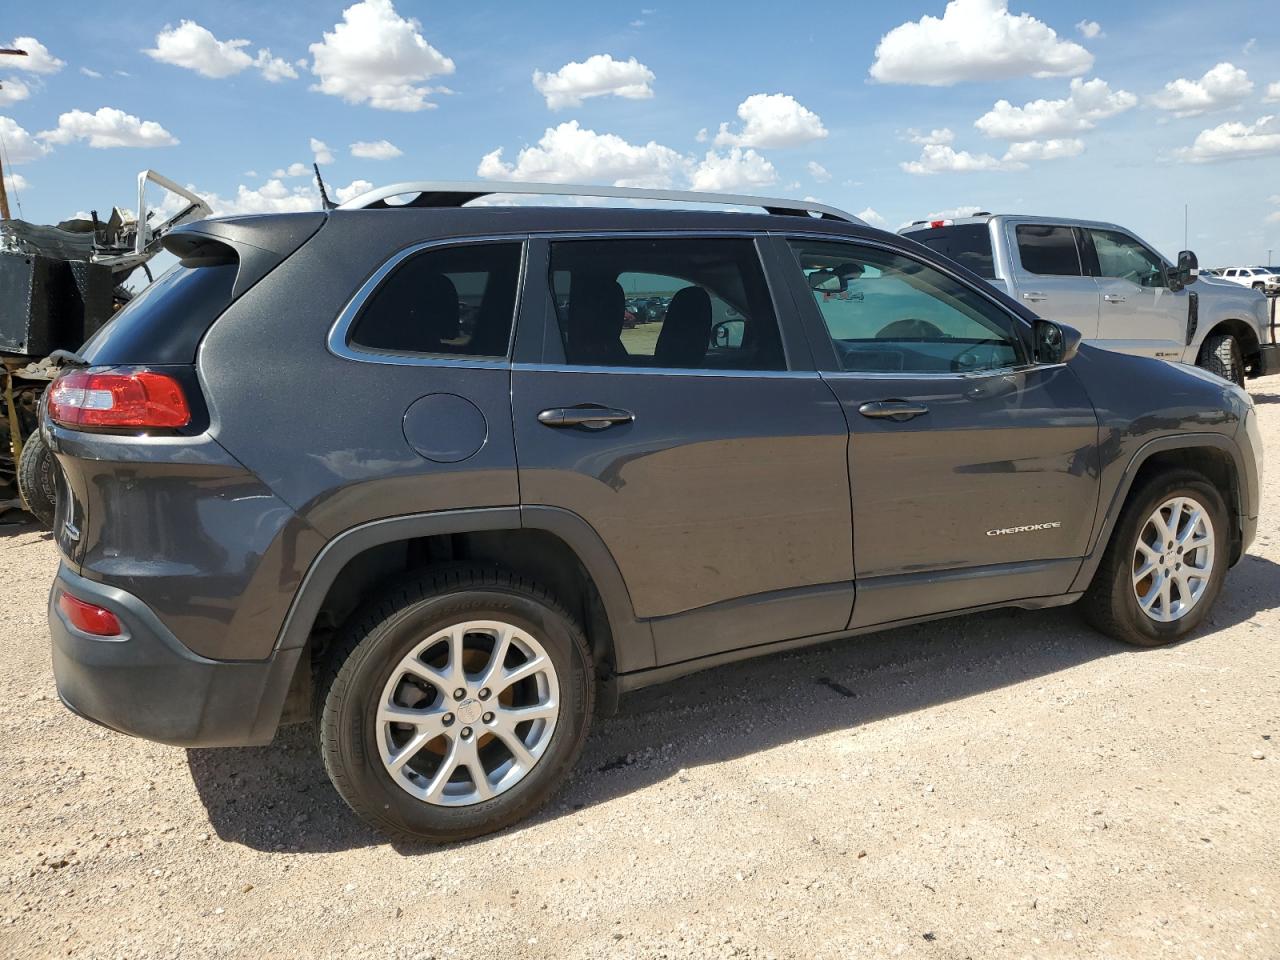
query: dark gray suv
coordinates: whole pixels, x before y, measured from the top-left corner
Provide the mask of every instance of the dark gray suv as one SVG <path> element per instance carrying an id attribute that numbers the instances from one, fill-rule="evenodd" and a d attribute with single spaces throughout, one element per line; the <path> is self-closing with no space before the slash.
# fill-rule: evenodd
<path id="1" fill-rule="evenodd" d="M 464 204 L 494 190 L 722 201 L 727 198 L 527 185 L 406 184 L 376 191 L 328 212 L 212 219 L 174 230 L 164 243 L 181 261 L 92 339 L 49 391 L 43 429 L 61 469 L 55 536 L 63 557 L 48 607 L 58 692 L 71 710 L 119 731 L 184 746 L 266 744 L 281 723 L 314 717 L 318 746 L 335 787 L 356 812 L 393 835 L 451 841 L 507 826 L 541 805 L 574 764 L 594 713 L 612 709 L 620 693 L 724 662 L 963 611 L 1072 604 L 1105 633 L 1140 646 L 1169 642 L 1197 628 L 1256 530 L 1261 459 L 1255 413 L 1245 392 L 1205 371 L 1081 346 L 1074 330 L 1042 320 L 945 256 L 829 208 L 795 201 L 728 198 L 766 212 Z M 665 303 L 659 320 L 627 310 L 627 300 Z"/>

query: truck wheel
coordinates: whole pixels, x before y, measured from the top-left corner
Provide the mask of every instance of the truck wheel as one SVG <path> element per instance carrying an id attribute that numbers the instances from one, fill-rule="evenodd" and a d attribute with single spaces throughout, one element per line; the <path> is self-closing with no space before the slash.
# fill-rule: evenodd
<path id="1" fill-rule="evenodd" d="M 1244 364 L 1238 340 L 1233 335 L 1226 334 L 1207 337 L 1201 350 L 1197 365 L 1240 386 L 1244 387 Z"/>
<path id="2" fill-rule="evenodd" d="M 452 567 L 424 573 L 391 589 L 355 615 L 332 651 L 316 700 L 318 744 L 326 770 L 339 794 L 356 813 L 386 834 L 406 840 L 453 842 L 498 830 L 536 811 L 561 783 L 579 755 L 591 716 L 596 683 L 591 656 L 580 626 L 542 587 L 493 568 Z"/>
<path id="3" fill-rule="evenodd" d="M 1187 635 L 1205 619 L 1221 588 L 1230 559 L 1231 534 L 1226 506 L 1216 488 L 1194 471 L 1179 471 L 1153 476 L 1132 494 L 1114 530 L 1100 566 L 1081 602 L 1081 612 L 1097 630 L 1127 643 L 1148 647 L 1166 644 Z"/>
<path id="4" fill-rule="evenodd" d="M 1254 290 L 1263 291 L 1265 290 L 1265 284 L 1261 282 L 1256 282 L 1251 285 Z"/>
<path id="5" fill-rule="evenodd" d="M 34 431 L 23 445 L 17 473 L 19 491 L 29 511 L 41 526 L 49 530 L 53 527 L 56 502 L 56 461 L 39 431 Z"/>

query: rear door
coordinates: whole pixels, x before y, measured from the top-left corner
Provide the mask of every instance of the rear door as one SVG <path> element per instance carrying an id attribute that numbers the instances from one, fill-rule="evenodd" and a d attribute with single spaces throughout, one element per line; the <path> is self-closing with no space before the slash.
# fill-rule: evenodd
<path id="1" fill-rule="evenodd" d="M 1189 297 L 1186 289 L 1169 290 L 1164 260 L 1134 236 L 1122 231 L 1089 227 L 1083 229 L 1086 266 L 1096 276 L 1101 298 L 1097 345 L 1115 351 L 1180 361 L 1186 348 Z"/>
<path id="2" fill-rule="evenodd" d="M 783 324 L 760 262 L 758 241 L 750 236 L 624 236 L 534 241 L 511 385 L 522 508 L 549 507 L 571 512 L 592 527 L 610 551 L 626 583 L 636 616 L 651 622 L 658 663 L 675 662 L 739 647 L 844 629 L 851 609 L 853 574 L 846 427 L 843 414 L 815 369 L 802 332 Z M 626 298 L 660 303 L 660 319 L 626 315 Z"/>
<path id="3" fill-rule="evenodd" d="M 851 432 L 850 459 L 857 592 L 854 627 L 1017 599 L 1054 596 L 1068 590 L 1087 545 L 1097 501 L 1097 420 L 1085 391 L 1068 366 L 1029 364 L 1018 319 L 987 295 L 939 267 L 879 243 L 793 237 L 792 286 L 814 340 L 815 358 L 845 411 Z"/>
<path id="4" fill-rule="evenodd" d="M 1075 327 L 1087 341 L 1098 337 L 1100 293 L 1096 283 L 1085 268 L 1079 231 L 1072 226 L 1035 222 L 1006 221 L 1006 244 L 1010 251 L 1013 295 L 1041 317 Z"/>

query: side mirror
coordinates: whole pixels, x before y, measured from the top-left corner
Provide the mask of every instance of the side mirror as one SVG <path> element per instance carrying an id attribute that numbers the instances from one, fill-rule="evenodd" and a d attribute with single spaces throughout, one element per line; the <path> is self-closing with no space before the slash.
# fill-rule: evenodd
<path id="1" fill-rule="evenodd" d="M 1042 364 L 1055 364 L 1068 362 L 1077 354 L 1081 339 L 1080 332 L 1069 326 L 1038 318 L 1034 323 L 1033 332 L 1035 344 L 1035 362 Z"/>
<path id="2" fill-rule="evenodd" d="M 1175 283 L 1170 285 L 1176 290 L 1181 288 L 1194 281 L 1198 273 L 1198 260 L 1194 252 L 1187 250 L 1179 252 L 1177 265 L 1173 279 Z"/>

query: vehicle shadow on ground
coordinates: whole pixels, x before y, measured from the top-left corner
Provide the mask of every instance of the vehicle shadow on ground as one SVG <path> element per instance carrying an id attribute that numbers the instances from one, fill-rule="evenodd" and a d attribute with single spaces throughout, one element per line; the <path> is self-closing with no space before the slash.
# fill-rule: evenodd
<path id="1" fill-rule="evenodd" d="M 571 781 L 526 828 L 653 785 L 691 767 L 719 763 L 801 739 L 858 726 L 1032 680 L 1108 656 L 1143 656 L 1145 651 L 1124 646 L 1090 631 L 1070 607 L 1038 611 L 1003 610 L 933 622 L 724 666 L 625 697 L 618 715 L 597 722 Z M 187 751 L 194 783 L 219 838 L 256 849 L 325 852 L 382 844 L 386 839 L 360 823 L 330 787 L 314 746 L 311 726 L 288 727 L 267 747 Z M 1262 611 L 1280 606 L 1280 564 L 1247 555 L 1232 573 L 1210 620 L 1189 640 L 1248 621 Z M 406 855 L 428 853 L 436 847 L 395 844 Z"/>

